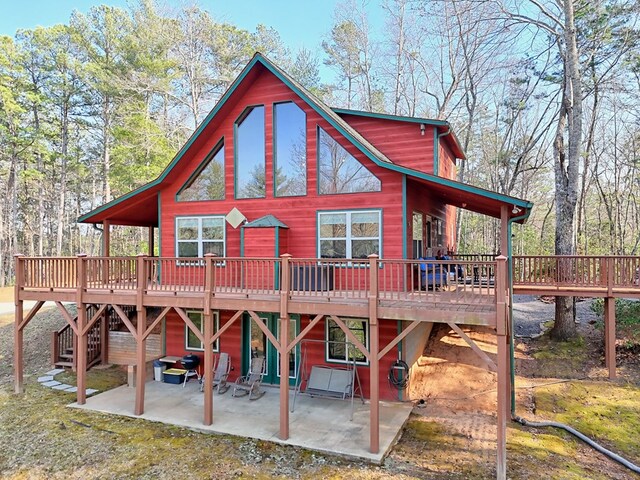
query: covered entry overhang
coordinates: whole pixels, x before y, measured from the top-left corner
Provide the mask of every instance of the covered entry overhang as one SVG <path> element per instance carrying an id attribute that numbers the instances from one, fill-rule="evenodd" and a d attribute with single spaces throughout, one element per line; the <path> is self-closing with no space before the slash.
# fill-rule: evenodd
<path id="1" fill-rule="evenodd" d="M 78 219 L 80 223 L 103 224 L 102 249 L 103 256 L 110 256 L 111 226 L 116 225 L 148 228 L 148 235 L 149 255 L 154 256 L 154 228 L 159 227 L 159 184 L 155 181 L 144 185 L 131 192 L 89 212 Z"/>
<path id="2" fill-rule="evenodd" d="M 386 167 L 406 175 L 408 181 L 428 190 L 429 194 L 446 204 L 503 220 L 520 223 L 524 223 L 530 215 L 534 204 L 525 200 L 456 181 L 393 165 Z"/>

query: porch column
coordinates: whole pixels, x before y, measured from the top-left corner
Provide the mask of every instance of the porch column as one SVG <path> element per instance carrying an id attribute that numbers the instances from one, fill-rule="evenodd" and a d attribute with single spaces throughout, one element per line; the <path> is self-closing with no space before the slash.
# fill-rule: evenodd
<path id="1" fill-rule="evenodd" d="M 506 424 L 509 413 L 509 399 L 510 395 L 509 384 L 509 353 L 507 336 L 508 332 L 506 293 L 505 285 L 507 276 L 506 257 L 502 255 L 496 258 L 497 262 L 495 281 L 496 285 L 496 323 L 497 345 L 497 381 L 498 385 L 497 392 L 497 480 L 506 479 Z"/>
<path id="2" fill-rule="evenodd" d="M 103 220 L 103 227 L 102 250 L 102 256 L 110 256 L 110 228 L 111 224 L 109 220 Z"/>
<path id="3" fill-rule="evenodd" d="M 203 318 L 204 324 L 204 336 L 205 340 L 204 345 L 204 373 L 203 377 L 204 385 L 204 425 L 210 426 L 213 421 L 213 356 L 212 345 L 210 341 L 213 336 L 213 317 L 211 309 L 209 308 L 204 310 Z"/>
<path id="4" fill-rule="evenodd" d="M 148 255 L 152 257 L 154 254 L 155 247 L 154 228 L 153 226 L 149 226 L 148 229 L 148 244 L 149 248 Z"/>
<path id="5" fill-rule="evenodd" d="M 378 256 L 374 254 L 369 256 L 370 289 L 369 296 L 369 302 L 370 360 L 370 453 L 379 453 L 379 344 L 379 334 L 377 310 L 378 294 Z"/>
<path id="6" fill-rule="evenodd" d="M 100 320 L 100 340 L 101 364 L 107 364 L 108 360 L 109 334 L 109 319 L 108 306 L 102 315 L 102 317 Z"/>
<path id="7" fill-rule="evenodd" d="M 87 323 L 87 313 L 85 304 L 83 302 L 83 296 L 86 285 L 86 278 L 85 271 L 86 269 L 85 254 L 79 254 L 77 257 L 77 267 L 76 265 L 77 279 L 76 301 L 77 309 L 77 319 L 76 323 L 77 329 L 77 335 L 76 348 L 74 352 L 76 363 L 77 389 L 77 401 L 78 405 L 82 405 L 86 403 L 86 381 L 87 359 L 87 332 L 85 332 L 85 327 Z"/>
<path id="8" fill-rule="evenodd" d="M 279 438 L 286 441 L 289 437 L 289 348 L 288 350 L 290 321 L 288 313 L 288 306 L 290 283 L 290 261 L 291 255 L 284 253 L 281 257 L 280 305 L 280 317 L 279 340 L 280 346 L 279 350 L 280 356 L 280 411 L 279 415 L 280 421 Z"/>
<path id="9" fill-rule="evenodd" d="M 23 382 L 24 378 L 23 335 L 23 330 L 21 327 L 23 320 L 23 302 L 20 298 L 20 290 L 24 285 L 24 264 L 23 260 L 24 256 L 21 254 L 15 254 L 15 286 L 14 295 L 15 307 L 14 330 L 14 389 L 15 393 L 24 393 L 24 386 Z"/>
<path id="10" fill-rule="evenodd" d="M 213 421 L 213 345 L 211 341 L 214 334 L 213 327 L 213 317 L 211 307 L 211 302 L 213 279 L 213 260 L 216 255 L 210 254 L 205 254 L 205 281 L 203 318 L 204 324 L 204 373 L 203 377 L 204 387 L 204 425 L 211 425 Z"/>
<path id="11" fill-rule="evenodd" d="M 616 379 L 616 327 L 615 298 L 611 297 L 605 297 L 604 302 L 605 341 L 605 364 L 608 370 L 610 379 Z"/>
<path id="12" fill-rule="evenodd" d="M 144 402 L 146 375 L 146 339 L 145 335 L 146 327 L 146 306 L 143 305 L 143 294 L 146 281 L 145 268 L 145 255 L 139 254 L 137 257 L 137 265 L 136 269 L 137 277 L 137 285 L 136 308 L 137 312 L 136 339 L 137 344 L 136 359 L 136 394 L 134 415 L 142 415 L 144 412 Z"/>

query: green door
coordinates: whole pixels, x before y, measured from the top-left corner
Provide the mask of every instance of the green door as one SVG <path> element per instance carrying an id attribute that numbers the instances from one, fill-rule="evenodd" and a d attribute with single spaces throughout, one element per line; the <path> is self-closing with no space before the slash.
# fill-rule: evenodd
<path id="1" fill-rule="evenodd" d="M 266 360 L 266 369 L 263 379 L 263 383 L 270 384 L 280 384 L 280 370 L 279 355 L 276 348 L 273 346 L 264 333 L 250 316 L 245 314 L 243 321 L 243 339 L 242 370 L 243 374 L 247 373 L 250 363 L 250 359 L 256 357 L 264 357 Z M 275 337 L 279 339 L 279 326 L 278 315 L 271 313 L 257 313 Z M 290 372 L 289 384 L 294 386 L 299 360 L 299 348 L 298 346 L 290 352 L 289 364 Z M 300 322 L 298 317 L 292 317 L 290 320 L 289 341 L 293 340 L 299 332 L 300 328 Z"/>

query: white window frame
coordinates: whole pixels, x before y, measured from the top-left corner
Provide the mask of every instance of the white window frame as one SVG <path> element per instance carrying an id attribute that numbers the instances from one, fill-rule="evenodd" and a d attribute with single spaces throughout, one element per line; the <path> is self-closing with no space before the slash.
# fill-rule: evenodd
<path id="1" fill-rule="evenodd" d="M 189 334 L 190 330 L 187 324 L 184 324 L 185 330 L 184 341 L 185 347 L 185 351 L 204 351 L 204 345 L 200 341 L 200 347 L 194 347 L 189 345 Z M 188 317 L 190 313 L 191 314 L 200 314 L 200 331 L 204 333 L 204 312 L 200 310 L 188 310 L 185 312 Z M 214 326 L 214 335 L 219 329 L 219 314 L 218 310 L 213 312 Z M 219 352 L 219 338 L 213 342 L 213 352 Z"/>
<path id="2" fill-rule="evenodd" d="M 178 258 L 192 258 L 190 257 L 180 257 L 179 252 L 179 243 L 197 242 L 198 252 L 197 257 L 200 258 L 204 257 L 203 250 L 203 244 L 205 241 L 222 243 L 223 247 L 223 257 L 226 256 L 226 221 L 224 215 L 212 215 L 208 216 L 178 216 L 175 220 L 175 256 Z M 204 239 L 202 236 L 202 221 L 209 219 L 216 219 L 222 221 L 223 236 L 222 240 L 214 239 Z M 198 236 L 196 239 L 182 240 L 179 239 L 179 222 L 182 220 L 198 220 Z"/>
<path id="3" fill-rule="evenodd" d="M 329 317 L 325 317 L 325 361 L 328 363 L 353 364 L 354 362 L 348 359 L 348 350 L 346 347 L 347 344 L 352 344 L 345 333 L 345 359 L 340 359 L 330 358 L 329 353 L 330 342 L 329 331 L 330 331 L 329 324 L 334 321 Z M 368 318 L 348 318 L 350 319 L 343 319 L 348 328 L 348 320 L 353 320 L 361 322 L 365 322 L 366 325 L 364 346 L 369 350 L 369 345 L 370 331 Z M 369 362 L 364 355 L 365 359 L 362 361 L 356 361 L 355 365 L 369 365 Z M 358 354 L 362 354 L 354 344 L 353 348 L 357 350 Z M 337 328 L 342 329 L 336 324 Z"/>
<path id="4" fill-rule="evenodd" d="M 347 259 L 352 259 L 352 240 L 378 240 L 378 256 L 382 258 L 382 210 L 378 209 L 372 209 L 370 210 L 350 210 L 326 211 L 318 212 L 317 219 L 317 255 L 320 260 L 321 257 L 321 242 L 324 240 L 346 240 L 345 254 Z M 361 214 L 364 213 L 376 213 L 378 216 L 378 237 L 352 237 L 351 230 L 351 219 L 353 214 Z M 323 215 L 339 215 L 342 214 L 346 214 L 346 237 L 321 237 L 321 219 Z"/>

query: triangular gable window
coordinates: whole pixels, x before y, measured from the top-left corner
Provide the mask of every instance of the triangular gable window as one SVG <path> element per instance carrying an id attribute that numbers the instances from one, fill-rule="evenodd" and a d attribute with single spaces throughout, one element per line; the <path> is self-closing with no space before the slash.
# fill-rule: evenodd
<path id="1" fill-rule="evenodd" d="M 213 149 L 179 191 L 177 195 L 177 201 L 196 201 L 223 200 L 225 196 L 224 161 L 224 144 L 221 140 Z"/>
<path id="2" fill-rule="evenodd" d="M 327 133 L 322 128 L 318 127 L 318 165 L 319 177 L 318 184 L 319 194 L 336 194 L 366 192 L 376 192 L 381 190 L 381 181 Z"/>

